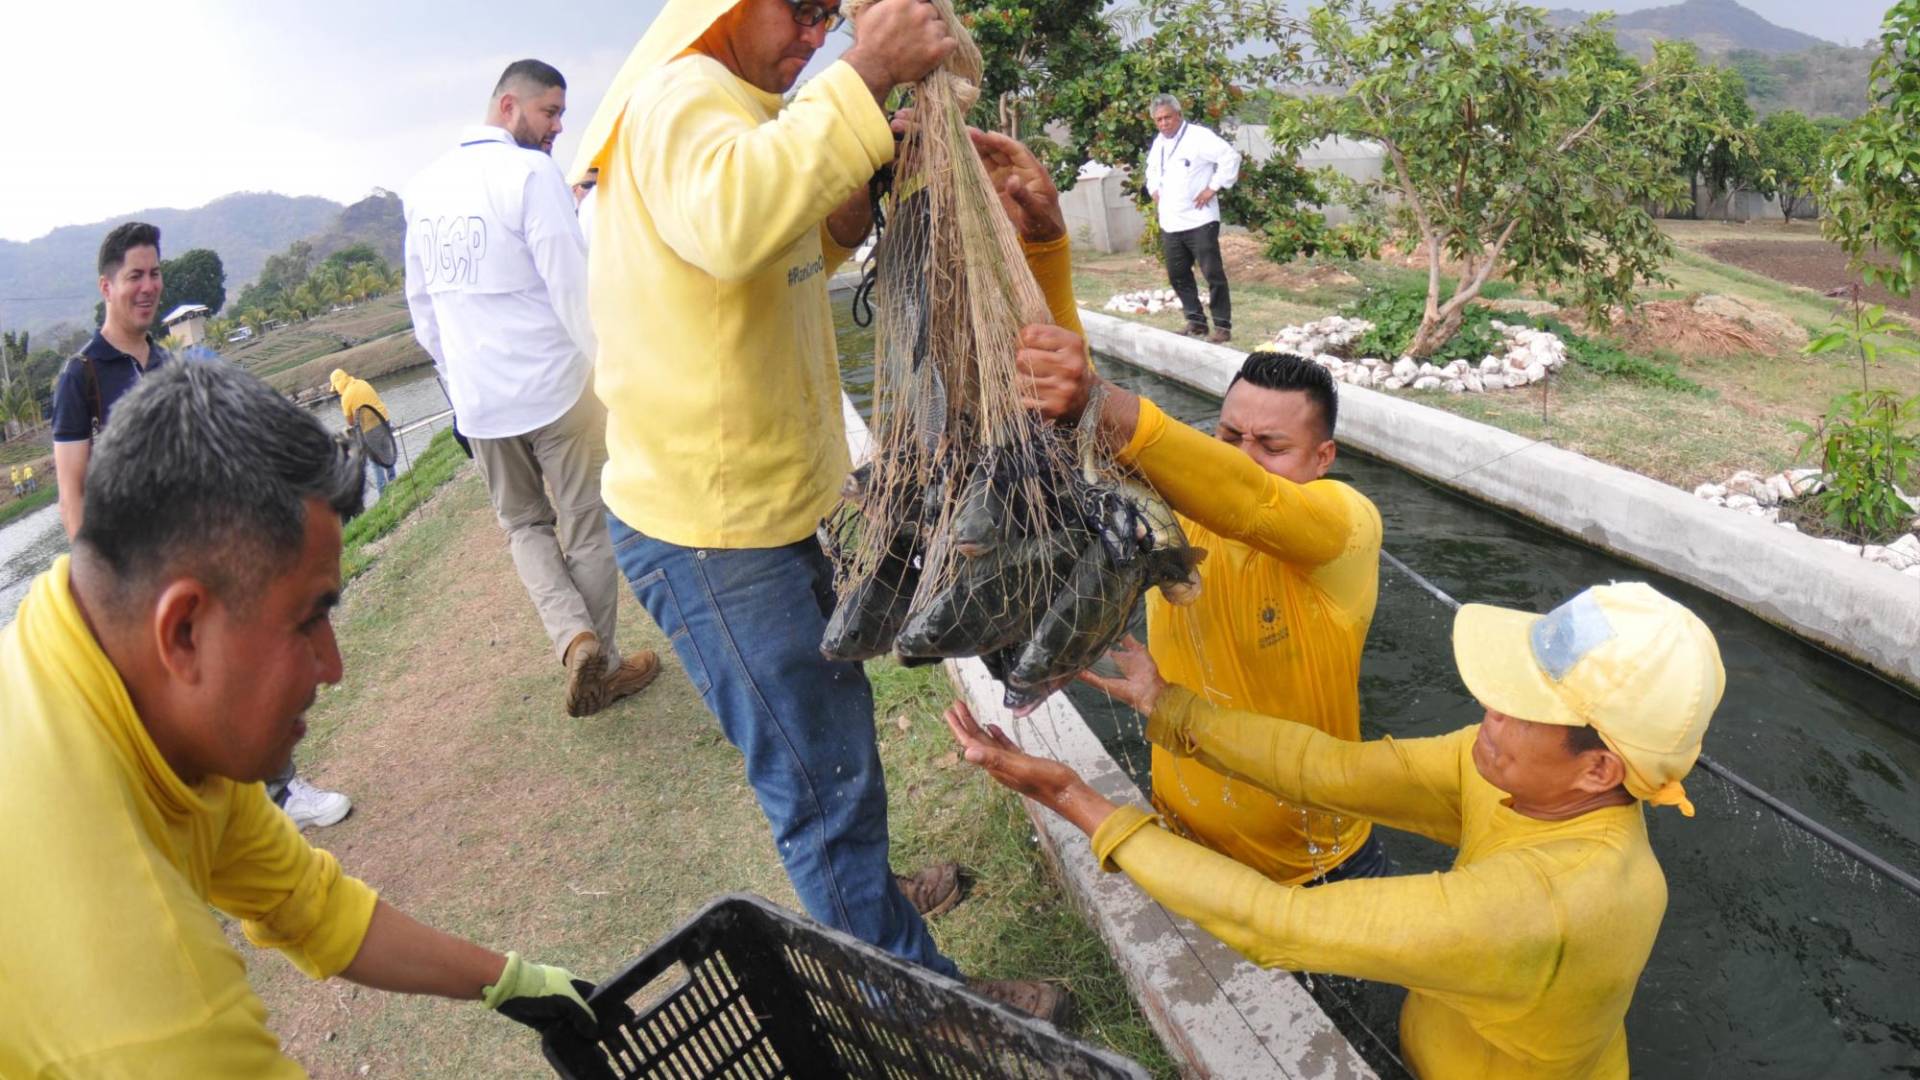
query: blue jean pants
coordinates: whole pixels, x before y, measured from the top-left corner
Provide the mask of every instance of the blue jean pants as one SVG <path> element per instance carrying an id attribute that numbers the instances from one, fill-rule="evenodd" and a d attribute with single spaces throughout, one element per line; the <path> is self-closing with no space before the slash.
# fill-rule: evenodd
<path id="1" fill-rule="evenodd" d="M 804 907 L 814 919 L 939 973 L 958 978 L 954 964 L 939 952 L 918 913 L 900 890 L 890 868 L 886 789 L 876 739 L 871 688 L 860 664 L 826 660 L 819 648 L 834 603 L 830 565 L 816 539 L 766 549 L 691 549 L 641 535 L 609 512 L 608 522 L 617 566 L 660 630 L 668 637 L 684 669 L 731 743 L 744 755 L 747 778 L 766 817 L 783 864 Z"/>

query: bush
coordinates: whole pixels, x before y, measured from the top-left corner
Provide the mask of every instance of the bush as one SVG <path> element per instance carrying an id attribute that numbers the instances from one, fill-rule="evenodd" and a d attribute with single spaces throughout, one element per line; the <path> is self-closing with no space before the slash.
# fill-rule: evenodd
<path id="1" fill-rule="evenodd" d="M 1346 315 L 1371 321 L 1375 328 L 1353 345 L 1354 355 L 1394 359 L 1404 355 L 1421 325 L 1425 314 L 1426 292 L 1424 288 L 1390 287 L 1376 290 L 1342 309 Z M 1490 324 L 1502 315 L 1485 306 L 1473 305 L 1467 308 L 1459 331 L 1429 357 L 1433 363 L 1442 365 L 1457 358 L 1477 362 L 1483 357 L 1504 351 L 1503 337 Z M 1520 322 L 1519 317 L 1509 316 L 1502 321 Z"/>
<path id="2" fill-rule="evenodd" d="M 1836 396 L 1828 412 L 1814 426 L 1796 422 L 1788 425 L 1805 436 L 1799 456 L 1816 460 L 1825 473 L 1825 486 L 1818 496 L 1829 527 L 1863 543 L 1890 541 L 1905 531 L 1915 512 L 1900 495 L 1901 484 L 1911 484 L 1920 473 L 1920 437 L 1910 430 L 1920 423 L 1920 395 L 1904 400 L 1884 389 L 1865 389 Z"/>

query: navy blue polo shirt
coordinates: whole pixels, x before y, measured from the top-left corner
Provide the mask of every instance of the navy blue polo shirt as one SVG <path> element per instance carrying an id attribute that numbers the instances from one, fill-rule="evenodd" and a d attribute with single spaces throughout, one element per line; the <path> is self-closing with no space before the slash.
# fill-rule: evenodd
<path id="1" fill-rule="evenodd" d="M 140 379 L 171 359 L 170 354 L 149 337 L 149 359 L 144 373 L 131 356 L 121 351 L 97 332 L 81 351 L 64 366 L 55 386 L 52 423 L 53 442 L 84 442 L 92 439 L 95 392 L 81 357 L 92 359 L 98 386 L 100 425 L 103 431 L 115 403 L 138 384 Z"/>

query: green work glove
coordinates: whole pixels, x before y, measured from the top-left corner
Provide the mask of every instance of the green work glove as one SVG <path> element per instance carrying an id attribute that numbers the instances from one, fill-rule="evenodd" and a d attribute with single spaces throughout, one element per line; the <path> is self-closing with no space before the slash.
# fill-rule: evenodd
<path id="1" fill-rule="evenodd" d="M 506 966 L 497 982 L 484 989 L 482 1000 L 487 1007 L 545 1034 L 556 1025 L 567 1024 L 579 1037 L 591 1039 L 597 1036 L 598 1021 L 584 997 L 595 989 L 592 984 L 576 978 L 566 969 L 523 961 L 517 952 L 509 952 Z"/>

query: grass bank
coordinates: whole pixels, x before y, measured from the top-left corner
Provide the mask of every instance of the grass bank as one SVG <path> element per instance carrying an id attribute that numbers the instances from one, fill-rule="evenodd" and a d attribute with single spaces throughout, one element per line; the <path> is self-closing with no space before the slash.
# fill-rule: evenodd
<path id="1" fill-rule="evenodd" d="M 789 907 L 795 903 L 740 763 L 657 631 L 627 594 L 621 599 L 620 648 L 661 651 L 666 669 L 650 689 L 595 716 L 575 721 L 563 715 L 563 674 L 518 580 L 477 475 L 468 469 L 389 537 L 335 619 L 347 676 L 309 711 L 310 735 L 298 753 L 302 775 L 354 797 L 354 816 L 312 836 L 396 905 L 440 927 L 599 979 L 610 975 L 718 894 L 753 891 Z M 931 858 L 959 858 L 979 875 L 971 898 L 932 926 L 943 948 L 969 973 L 990 977 L 1043 975 L 1067 980 L 1083 1004 L 1082 1036 L 1142 1059 L 1160 1076 L 1175 1075 L 1096 936 L 1046 874 L 1019 805 L 958 759 L 936 711 L 950 695 L 937 671 L 874 665 L 879 745 L 889 779 L 895 866 L 903 871 Z M 337 981 L 315 985 L 278 957 L 241 946 L 287 1052 L 319 1078 L 454 1076 L 482 1078 L 548 1076 L 530 1032 L 473 1004 L 378 994 Z"/>
<path id="2" fill-rule="evenodd" d="M 467 458 L 448 428 L 436 433 L 425 450 L 409 469 L 392 482 L 373 506 L 348 524 L 342 536 L 342 581 L 350 581 L 364 573 L 378 554 L 378 542 L 387 536 L 455 474 Z"/>
<path id="3" fill-rule="evenodd" d="M 36 490 L 23 497 L 0 504 L 0 525 L 4 525 L 12 521 L 50 505 L 57 501 L 57 486 L 50 476 Z"/>
<path id="4" fill-rule="evenodd" d="M 1858 359 L 1836 356 L 1809 358 L 1786 348 L 1777 351 L 1711 356 L 1634 353 L 1706 389 L 1703 395 L 1572 364 L 1546 382 L 1523 390 L 1471 395 L 1405 390 L 1394 393 L 1685 488 L 1723 480 L 1742 468 L 1768 473 L 1792 465 L 1801 439 L 1786 424 L 1820 415 L 1835 394 L 1859 387 Z M 1295 264 L 1251 281 L 1234 280 L 1235 347 L 1249 350 L 1285 325 L 1323 318 L 1372 287 L 1401 285 L 1423 277 L 1395 264 Z M 1768 306 L 1814 332 L 1829 327 L 1840 306 L 1814 292 L 1716 261 L 1693 246 L 1719 233 L 1678 228 L 1679 247 L 1664 268 L 1674 282 L 1642 291 L 1641 300 L 1676 299 L 1717 292 Z M 1139 256 L 1075 251 L 1075 285 L 1081 303 L 1098 310 L 1114 292 L 1165 286 L 1162 264 Z M 1909 394 L 1920 391 L 1920 358 L 1891 356 L 1872 369 L 1872 382 Z M 1177 310 L 1150 316 L 1122 316 L 1176 331 L 1183 321 Z"/>

